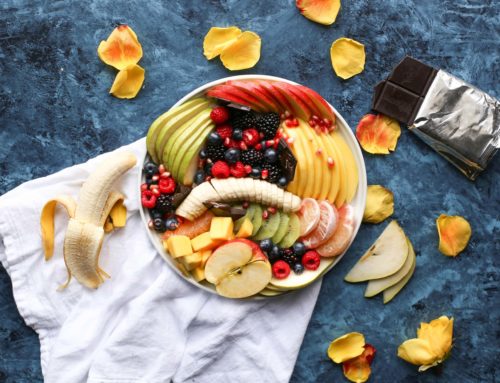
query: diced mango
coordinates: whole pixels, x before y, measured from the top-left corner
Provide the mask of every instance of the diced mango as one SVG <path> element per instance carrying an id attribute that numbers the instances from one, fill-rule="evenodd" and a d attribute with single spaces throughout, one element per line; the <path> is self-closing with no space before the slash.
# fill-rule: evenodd
<path id="1" fill-rule="evenodd" d="M 210 250 L 203 250 L 205 251 L 201 251 L 202 262 L 201 263 L 201 267 L 204 268 L 206 263 L 208 259 L 212 254 L 212 251 Z"/>
<path id="2" fill-rule="evenodd" d="M 239 230 L 236 235 L 236 238 L 246 238 L 250 236 L 251 236 L 253 229 L 253 225 L 250 219 L 249 218 L 245 218 Z"/>
<path id="3" fill-rule="evenodd" d="M 196 281 L 199 282 L 205 279 L 205 276 L 204 267 L 197 267 L 191 271 L 191 274 Z"/>
<path id="4" fill-rule="evenodd" d="M 185 267 L 188 271 L 190 271 L 200 266 L 202 261 L 202 256 L 200 252 L 195 252 L 195 253 L 178 258 L 178 259 Z"/>
<path id="5" fill-rule="evenodd" d="M 233 220 L 229 217 L 214 217 L 211 222 L 210 233 L 211 238 L 215 240 L 229 240 L 233 233 Z"/>
<path id="6" fill-rule="evenodd" d="M 192 239 L 191 242 L 194 251 L 202 251 L 214 249 L 216 247 L 221 243 L 221 240 L 215 240 L 211 238 L 210 232 L 205 232 Z"/>
<path id="7" fill-rule="evenodd" d="M 164 243 L 164 247 L 166 244 L 166 249 L 170 254 L 174 258 L 185 256 L 194 253 L 191 245 L 191 241 L 188 236 L 180 235 L 170 236 Z"/>

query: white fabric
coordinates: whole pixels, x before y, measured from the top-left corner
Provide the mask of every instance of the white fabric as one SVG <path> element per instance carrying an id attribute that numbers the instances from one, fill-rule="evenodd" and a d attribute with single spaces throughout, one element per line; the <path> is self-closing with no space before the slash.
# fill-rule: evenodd
<path id="1" fill-rule="evenodd" d="M 225 299 L 196 288 L 179 277 L 156 252 L 149 240 L 139 214 L 138 166 L 127 173 L 116 185 L 116 190 L 124 191 L 129 216 L 126 227 L 115 231 L 106 237 L 101 253 L 100 265 L 112 277 L 96 290 L 85 289 L 75 279 L 63 293 L 55 290 L 67 277 L 62 255 L 62 246 L 66 217 L 63 209 L 57 209 L 55 254 L 52 260 L 45 263 L 41 246 L 39 219 L 41 209 L 46 201 L 59 194 L 67 193 L 77 197 L 80 186 L 104 155 L 86 163 L 68 168 L 50 176 L 28 182 L 0 197 L 0 260 L 12 279 L 13 291 L 18 308 L 26 323 L 37 331 L 40 338 L 42 371 L 46 382 L 92 382 L 142 383 L 179 382 L 287 382 L 290 378 L 302 340 L 320 289 L 320 282 L 300 291 L 280 297 L 256 301 L 238 301 Z M 132 151 L 141 159 L 145 153 L 145 141 L 141 140 L 123 148 Z"/>

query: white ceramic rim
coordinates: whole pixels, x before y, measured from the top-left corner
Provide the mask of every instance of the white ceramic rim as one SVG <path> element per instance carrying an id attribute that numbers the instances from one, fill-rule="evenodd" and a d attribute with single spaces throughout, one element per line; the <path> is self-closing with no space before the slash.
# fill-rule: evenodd
<path id="1" fill-rule="evenodd" d="M 337 127 L 348 145 L 355 158 L 358 170 L 358 175 L 359 179 L 357 191 L 351 203 L 354 209 L 355 223 L 355 228 L 350 242 L 345 251 L 340 255 L 332 259 L 332 263 L 308 285 L 304 287 L 305 289 L 320 279 L 336 265 L 343 257 L 350 247 L 358 233 L 361 223 L 366 202 L 367 182 L 366 169 L 362 153 L 354 134 L 345 120 L 335 108 L 327 101 L 337 118 Z M 140 204 L 140 213 L 149 237 L 158 252 L 169 265 L 179 276 L 193 285 L 211 293 L 218 295 L 215 289 L 206 286 L 197 282 L 192 278 L 184 276 L 164 248 L 160 236 L 148 227 L 149 218 L 149 214 L 145 208 Z M 256 79 L 278 81 L 296 85 L 297 83 L 280 77 L 265 75 L 251 74 L 253 75 L 243 75 L 231 76 L 219 79 L 203 85 L 190 92 L 175 103 L 171 108 L 175 107 L 194 97 L 205 93 L 207 89 L 230 80 L 241 80 Z M 148 155 L 146 152 L 146 156 L 141 160 L 138 181 L 138 189 L 143 182 L 142 168 Z M 275 297 L 260 296 L 256 295 L 245 299 L 258 299 L 273 298 Z M 283 293 L 286 293 L 295 290 L 289 290 Z"/>

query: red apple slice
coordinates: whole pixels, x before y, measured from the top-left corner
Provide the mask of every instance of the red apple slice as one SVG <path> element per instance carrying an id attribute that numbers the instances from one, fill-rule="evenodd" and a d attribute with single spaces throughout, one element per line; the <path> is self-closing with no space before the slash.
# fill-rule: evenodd
<path id="1" fill-rule="evenodd" d="M 310 117 L 308 118 L 312 118 L 313 115 L 318 117 L 319 118 L 323 118 L 323 112 L 310 97 L 308 93 L 304 92 L 301 87 L 296 85 L 296 86 L 291 87 L 291 91 L 297 95 L 297 97 L 301 98 L 303 102 L 307 105 L 311 113 Z"/>
<path id="2" fill-rule="evenodd" d="M 315 112 L 316 106 L 308 100 L 308 97 L 302 94 L 302 93 L 296 85 L 292 85 L 287 83 L 281 83 L 281 87 L 287 91 L 297 103 L 307 116 L 306 123 L 311 118 L 313 114 L 317 114 Z"/>
<path id="3" fill-rule="evenodd" d="M 222 84 L 217 86 L 217 88 L 228 94 L 243 100 L 246 100 L 246 104 L 251 104 L 252 108 L 260 112 L 263 111 L 262 106 L 259 101 L 259 100 L 249 93 L 245 91 L 241 90 L 234 86 Z"/>
<path id="4" fill-rule="evenodd" d="M 346 248 L 350 242 L 354 229 L 354 210 L 351 205 L 345 204 L 338 210 L 339 220 L 337 227 L 334 233 L 330 238 L 330 239 L 316 249 L 319 254 L 324 257 L 334 257 L 341 254 Z"/>
<path id="5" fill-rule="evenodd" d="M 263 110 L 268 111 L 277 111 L 279 110 L 274 100 L 267 96 L 267 94 L 263 93 L 257 85 L 252 81 L 247 81 L 231 80 L 226 82 L 228 83 L 226 84 L 234 86 L 243 91 L 253 96 L 259 100 L 259 103 Z"/>
<path id="6" fill-rule="evenodd" d="M 300 236 L 303 237 L 307 235 L 313 231 L 317 226 L 319 222 L 320 218 L 320 208 L 318 203 L 315 199 L 311 198 L 304 198 L 302 201 L 300 210 L 298 214 L 300 225 Z"/>
<path id="7" fill-rule="evenodd" d="M 335 121 L 335 116 L 329 104 L 325 101 L 323 97 L 313 90 L 307 87 L 301 85 L 297 85 L 298 88 L 308 95 L 310 99 L 314 102 L 317 108 L 321 110 L 321 117 L 329 119 L 334 125 Z"/>
<path id="8" fill-rule="evenodd" d="M 217 87 L 212 88 L 207 91 L 207 96 L 238 104 L 251 108 L 252 106 L 247 99 L 243 99 L 227 92 L 219 88 L 219 86 L 215 86 Z"/>
<path id="9" fill-rule="evenodd" d="M 338 222 L 338 214 L 336 210 L 330 203 L 326 201 L 322 201 L 320 204 L 320 220 L 317 226 L 309 235 L 305 236 L 302 240 L 306 247 L 312 249 L 316 248 L 326 242 L 334 233 L 336 229 Z"/>
<path id="10" fill-rule="evenodd" d="M 285 97 L 288 101 L 288 102 L 292 107 L 293 112 L 294 116 L 302 119 L 305 121 L 309 121 L 309 115 L 307 106 L 303 102 L 287 89 L 289 84 L 287 84 L 280 82 L 274 82 L 273 84 L 274 88 L 278 90 L 284 98 Z"/>
<path id="11" fill-rule="evenodd" d="M 264 86 L 258 81 L 252 81 L 256 88 L 257 89 L 269 99 L 272 100 L 273 103 L 275 107 L 275 112 L 282 114 L 286 109 L 285 108 L 275 96 Z"/>
<path id="12" fill-rule="evenodd" d="M 282 110 L 293 114 L 294 112 L 292 105 L 290 103 L 287 98 L 283 96 L 279 90 L 274 87 L 275 82 L 272 82 L 264 80 L 261 80 L 257 82 L 274 96 L 274 98 L 278 100 L 282 107 Z"/>

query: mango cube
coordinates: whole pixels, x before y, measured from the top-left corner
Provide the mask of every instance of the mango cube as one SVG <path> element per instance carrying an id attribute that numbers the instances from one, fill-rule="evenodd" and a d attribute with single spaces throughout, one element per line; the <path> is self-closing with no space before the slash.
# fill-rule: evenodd
<path id="1" fill-rule="evenodd" d="M 190 271 L 200 266 L 202 261 L 202 256 L 200 252 L 195 252 L 195 253 L 178 258 L 178 259 L 185 267 L 188 271 Z"/>
<path id="2" fill-rule="evenodd" d="M 193 251 L 190 238 L 188 236 L 180 235 L 175 235 L 170 237 L 164 242 L 164 247 L 166 244 L 166 249 L 170 254 L 174 258 L 185 256 L 193 253 Z"/>
<path id="3" fill-rule="evenodd" d="M 250 219 L 249 218 L 245 218 L 240 228 L 236 234 L 236 238 L 246 238 L 250 236 L 251 236 L 253 229 L 253 225 Z"/>
<path id="4" fill-rule="evenodd" d="M 196 281 L 199 282 L 205 279 L 205 276 L 204 267 L 197 267 L 191 271 L 191 274 Z"/>
<path id="5" fill-rule="evenodd" d="M 229 217 L 214 217 L 211 222 L 210 233 L 211 238 L 215 240 L 228 240 L 232 237 L 233 233 L 233 220 Z"/>
<path id="6" fill-rule="evenodd" d="M 196 251 L 201 251 L 210 250 L 218 246 L 221 242 L 220 240 L 215 240 L 211 238 L 210 232 L 206 232 L 199 235 L 191 240 L 191 244 L 195 252 Z"/>
<path id="7" fill-rule="evenodd" d="M 205 250 L 200 252 L 201 253 L 201 257 L 202 259 L 200 267 L 204 268 L 206 263 L 208 259 L 212 254 L 212 251 L 210 250 Z"/>

